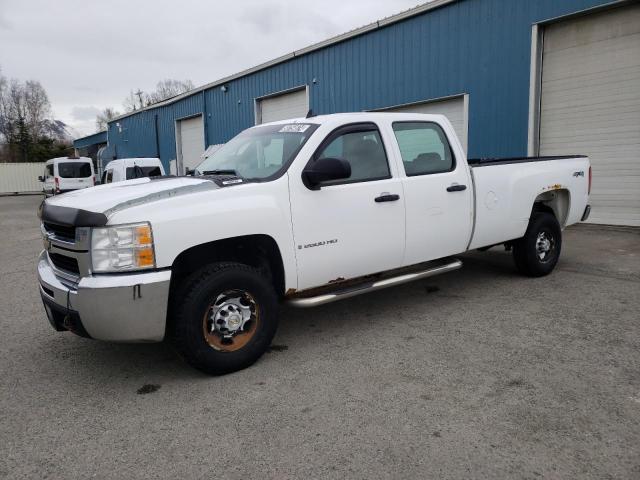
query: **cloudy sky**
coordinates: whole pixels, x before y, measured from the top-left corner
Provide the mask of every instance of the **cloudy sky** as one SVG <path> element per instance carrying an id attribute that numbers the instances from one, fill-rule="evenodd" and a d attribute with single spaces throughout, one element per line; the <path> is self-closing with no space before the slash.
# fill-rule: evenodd
<path id="1" fill-rule="evenodd" d="M 412 7 L 426 0 L 324 0 L 317 2 L 299 2 L 280 0 L 237 0 L 228 2 L 208 0 L 107 0 L 0 0 L 0 68 L 6 77 L 39 80 L 48 92 L 56 117 L 68 123 L 80 134 L 93 133 L 96 112 L 109 105 L 122 111 L 122 101 L 132 89 L 152 90 L 157 81 L 165 78 L 190 79 L 198 86 Z"/>

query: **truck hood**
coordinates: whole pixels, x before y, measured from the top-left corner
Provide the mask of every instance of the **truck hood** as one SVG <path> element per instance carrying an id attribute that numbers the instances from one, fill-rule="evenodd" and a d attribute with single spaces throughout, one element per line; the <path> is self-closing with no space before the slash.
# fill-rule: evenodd
<path id="1" fill-rule="evenodd" d="M 49 207 L 59 207 L 76 209 L 103 214 L 107 217 L 120 210 L 131 207 L 149 203 L 171 197 L 209 190 L 217 190 L 221 186 L 210 178 L 178 177 L 159 177 L 154 179 L 143 178 L 103 185 L 67 193 L 47 199 L 45 204 Z"/>

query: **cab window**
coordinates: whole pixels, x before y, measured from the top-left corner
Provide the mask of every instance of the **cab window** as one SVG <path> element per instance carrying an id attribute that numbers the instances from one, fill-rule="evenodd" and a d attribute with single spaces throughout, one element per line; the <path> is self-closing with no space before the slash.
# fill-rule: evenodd
<path id="1" fill-rule="evenodd" d="M 351 165 L 351 176 L 346 179 L 324 183 L 326 185 L 370 181 L 390 178 L 390 172 L 387 157 L 380 133 L 374 124 L 363 124 L 346 126 L 331 134 L 325 141 L 315 156 L 315 160 L 323 158 L 338 158 L 346 160 Z"/>
<path id="2" fill-rule="evenodd" d="M 452 171 L 455 167 L 454 157 L 449 143 L 444 132 L 438 124 L 431 122 L 394 122 L 393 128 L 399 147 L 406 175 L 413 176 L 440 173 Z"/>

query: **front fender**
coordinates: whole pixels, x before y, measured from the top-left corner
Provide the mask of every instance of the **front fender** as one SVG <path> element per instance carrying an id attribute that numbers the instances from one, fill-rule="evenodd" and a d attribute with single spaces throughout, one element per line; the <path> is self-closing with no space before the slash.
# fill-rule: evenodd
<path id="1" fill-rule="evenodd" d="M 297 279 L 292 226 L 289 205 L 288 183 L 286 175 L 272 182 L 250 183 L 165 199 L 150 204 L 137 206 L 118 212 L 109 218 L 109 225 L 139 221 L 148 221 L 152 224 L 157 267 L 162 268 L 170 267 L 179 254 L 192 247 L 220 240 L 251 235 L 265 235 L 274 239 L 281 253 L 284 267 L 286 289 L 297 288 Z"/>

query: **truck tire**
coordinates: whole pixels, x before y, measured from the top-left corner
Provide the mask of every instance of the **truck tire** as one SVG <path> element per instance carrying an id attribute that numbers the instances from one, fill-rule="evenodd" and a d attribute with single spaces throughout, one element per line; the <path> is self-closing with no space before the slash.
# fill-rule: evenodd
<path id="1" fill-rule="evenodd" d="M 278 309 L 277 296 L 271 283 L 254 268 L 243 264 L 226 262 L 208 265 L 186 279 L 176 293 L 177 304 L 173 310 L 171 338 L 179 354 L 192 366 L 208 374 L 221 375 L 241 370 L 253 364 L 268 348 L 277 329 Z"/>
<path id="2" fill-rule="evenodd" d="M 513 255 L 516 267 L 520 273 L 532 277 L 539 277 L 547 275 L 553 271 L 559 259 L 562 243 L 562 235 L 560 226 L 555 216 L 550 213 L 537 211 L 532 214 L 524 237 L 515 242 L 513 246 Z"/>

